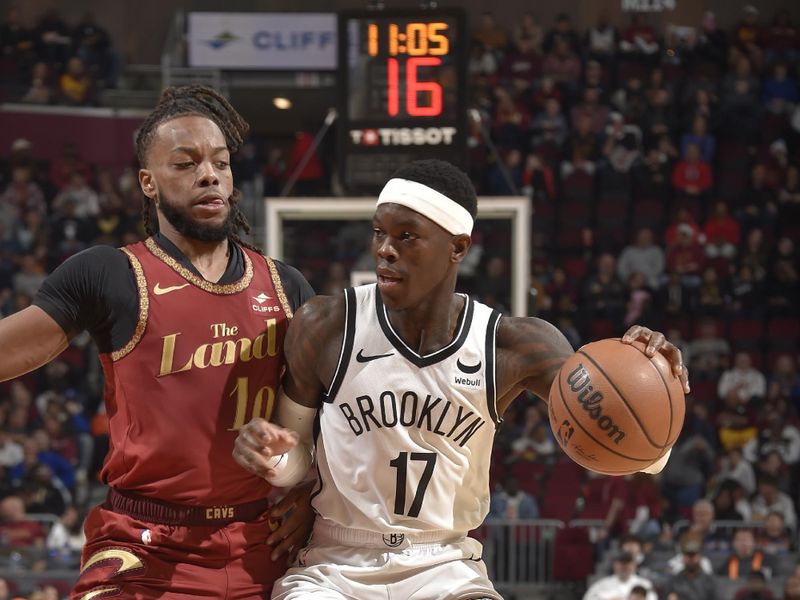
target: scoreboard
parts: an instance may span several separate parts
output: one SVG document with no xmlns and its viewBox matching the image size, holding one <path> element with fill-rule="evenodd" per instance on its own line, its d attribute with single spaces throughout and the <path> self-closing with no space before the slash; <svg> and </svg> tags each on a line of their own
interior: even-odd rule
<svg viewBox="0 0 800 600">
<path fill-rule="evenodd" d="M 465 11 L 458 9 L 432 9 L 428 10 L 377 10 L 339 13 L 339 46 L 338 75 L 339 102 L 338 153 L 342 183 L 349 192 L 375 193 L 398 167 L 412 160 L 427 158 L 441 158 L 463 167 L 466 153 L 466 73 L 468 42 Z"/>
</svg>

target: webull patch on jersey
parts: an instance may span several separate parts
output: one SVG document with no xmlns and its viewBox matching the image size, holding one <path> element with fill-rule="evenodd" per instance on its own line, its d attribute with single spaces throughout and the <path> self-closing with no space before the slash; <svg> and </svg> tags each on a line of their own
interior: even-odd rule
<svg viewBox="0 0 800 600">
<path fill-rule="evenodd" d="M 483 378 L 476 376 L 465 375 L 461 373 L 456 373 L 453 378 L 453 384 L 460 387 L 472 389 L 483 389 Z"/>
</svg>

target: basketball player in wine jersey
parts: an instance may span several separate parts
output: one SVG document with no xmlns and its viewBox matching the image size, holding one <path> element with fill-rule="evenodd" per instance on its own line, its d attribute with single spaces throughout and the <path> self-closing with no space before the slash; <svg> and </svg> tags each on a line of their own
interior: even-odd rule
<svg viewBox="0 0 800 600">
<path fill-rule="evenodd" d="M 526 389 L 545 399 L 556 373 L 573 350 L 558 329 L 538 318 L 509 318 L 455 291 L 457 268 L 467 253 L 478 204 L 471 183 L 463 172 L 443 161 L 418 161 L 400 169 L 381 191 L 374 216 L 372 250 L 377 262 L 377 284 L 348 289 L 339 297 L 315 297 L 301 308 L 290 327 L 285 347 L 287 366 L 276 422 L 299 433 L 299 446 L 280 455 L 271 445 L 278 427 L 256 419 L 240 431 L 234 455 L 242 466 L 269 479 L 305 463 L 309 447 L 315 446 L 319 478 L 312 502 L 317 515 L 310 545 L 299 552 L 297 566 L 276 584 L 271 598 L 296 600 L 308 598 L 376 600 L 412 600 L 500 598 L 488 579 L 479 543 L 465 535 L 482 523 L 489 509 L 489 465 L 495 430 L 511 401 Z M 688 382 L 678 349 L 665 341 L 664 335 L 636 326 L 625 335 L 628 342 L 638 338 L 647 343 L 647 355 L 663 351 L 688 390 Z M 314 440 L 311 427 L 317 415 L 320 423 Z"/>
<path fill-rule="evenodd" d="M 255 414 L 269 419 L 283 368 L 283 339 L 293 312 L 314 293 L 296 270 L 263 256 L 238 238 L 239 229 L 250 230 L 240 210 L 229 163 L 248 126 L 224 98 L 207 87 L 168 88 L 136 136 L 147 240 L 119 249 L 97 245 L 69 259 L 48 278 L 31 307 L 0 321 L 0 347 L 9 349 L 0 365 L 0 380 L 11 378 L 43 364 L 62 351 L 76 333 L 87 328 L 97 344 L 105 377 L 105 401 L 110 423 L 110 449 L 101 474 L 110 489 L 107 501 L 88 515 L 81 573 L 71 597 L 83 600 L 107 596 L 148 599 L 199 597 L 237 599 L 264 598 L 287 566 L 271 555 L 305 540 L 311 513 L 296 494 L 276 508 L 269 505 L 270 484 L 241 470 L 230 457 L 237 430 Z M 292 503 L 299 507 L 276 532 L 277 520 Z"/>
</svg>

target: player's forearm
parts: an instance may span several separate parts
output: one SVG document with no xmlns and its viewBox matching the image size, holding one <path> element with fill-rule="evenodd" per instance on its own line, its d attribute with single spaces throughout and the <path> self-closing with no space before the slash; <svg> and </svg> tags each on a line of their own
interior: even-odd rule
<svg viewBox="0 0 800 600">
<path fill-rule="evenodd" d="M 274 462 L 270 466 L 274 474 L 266 479 L 277 487 L 290 487 L 302 481 L 314 460 L 313 425 L 317 410 L 297 403 L 281 389 L 278 398 L 276 414 L 274 422 L 284 428 L 296 432 L 299 437 L 297 445 L 290 450 L 273 458 Z"/>
<path fill-rule="evenodd" d="M 64 350 L 69 342 L 66 334 L 56 322 L 39 307 L 32 306 L 0 320 L 0 348 L 4 354 L 0 363 L 0 382 L 22 375 L 47 363 Z"/>
</svg>

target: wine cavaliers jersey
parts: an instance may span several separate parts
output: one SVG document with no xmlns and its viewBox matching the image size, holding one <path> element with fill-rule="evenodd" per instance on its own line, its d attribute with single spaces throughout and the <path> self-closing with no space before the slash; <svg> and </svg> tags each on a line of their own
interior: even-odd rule
<svg viewBox="0 0 800 600">
<path fill-rule="evenodd" d="M 406 345 L 392 327 L 375 284 L 346 290 L 346 328 L 338 366 L 319 414 L 320 434 L 317 439 L 317 458 L 320 480 L 312 504 L 321 517 L 336 525 L 382 533 L 442 532 L 443 537 L 464 533 L 481 525 L 489 509 L 489 462 L 497 421 L 495 402 L 495 338 L 499 313 L 467 298 L 453 341 L 432 354 L 420 355 Z"/>
<path fill-rule="evenodd" d="M 243 247 L 245 267 L 242 279 L 226 285 L 213 284 L 197 276 L 161 249 L 152 239 L 123 248 L 134 270 L 139 296 L 139 319 L 133 338 L 121 349 L 100 355 L 106 380 L 105 397 L 112 443 L 102 471 L 102 479 L 112 487 L 179 504 L 211 506 L 244 503 L 265 497 L 271 487 L 237 465 L 231 455 L 238 429 L 256 415 L 270 419 L 283 365 L 283 342 L 291 311 L 273 261 Z"/>
</svg>

